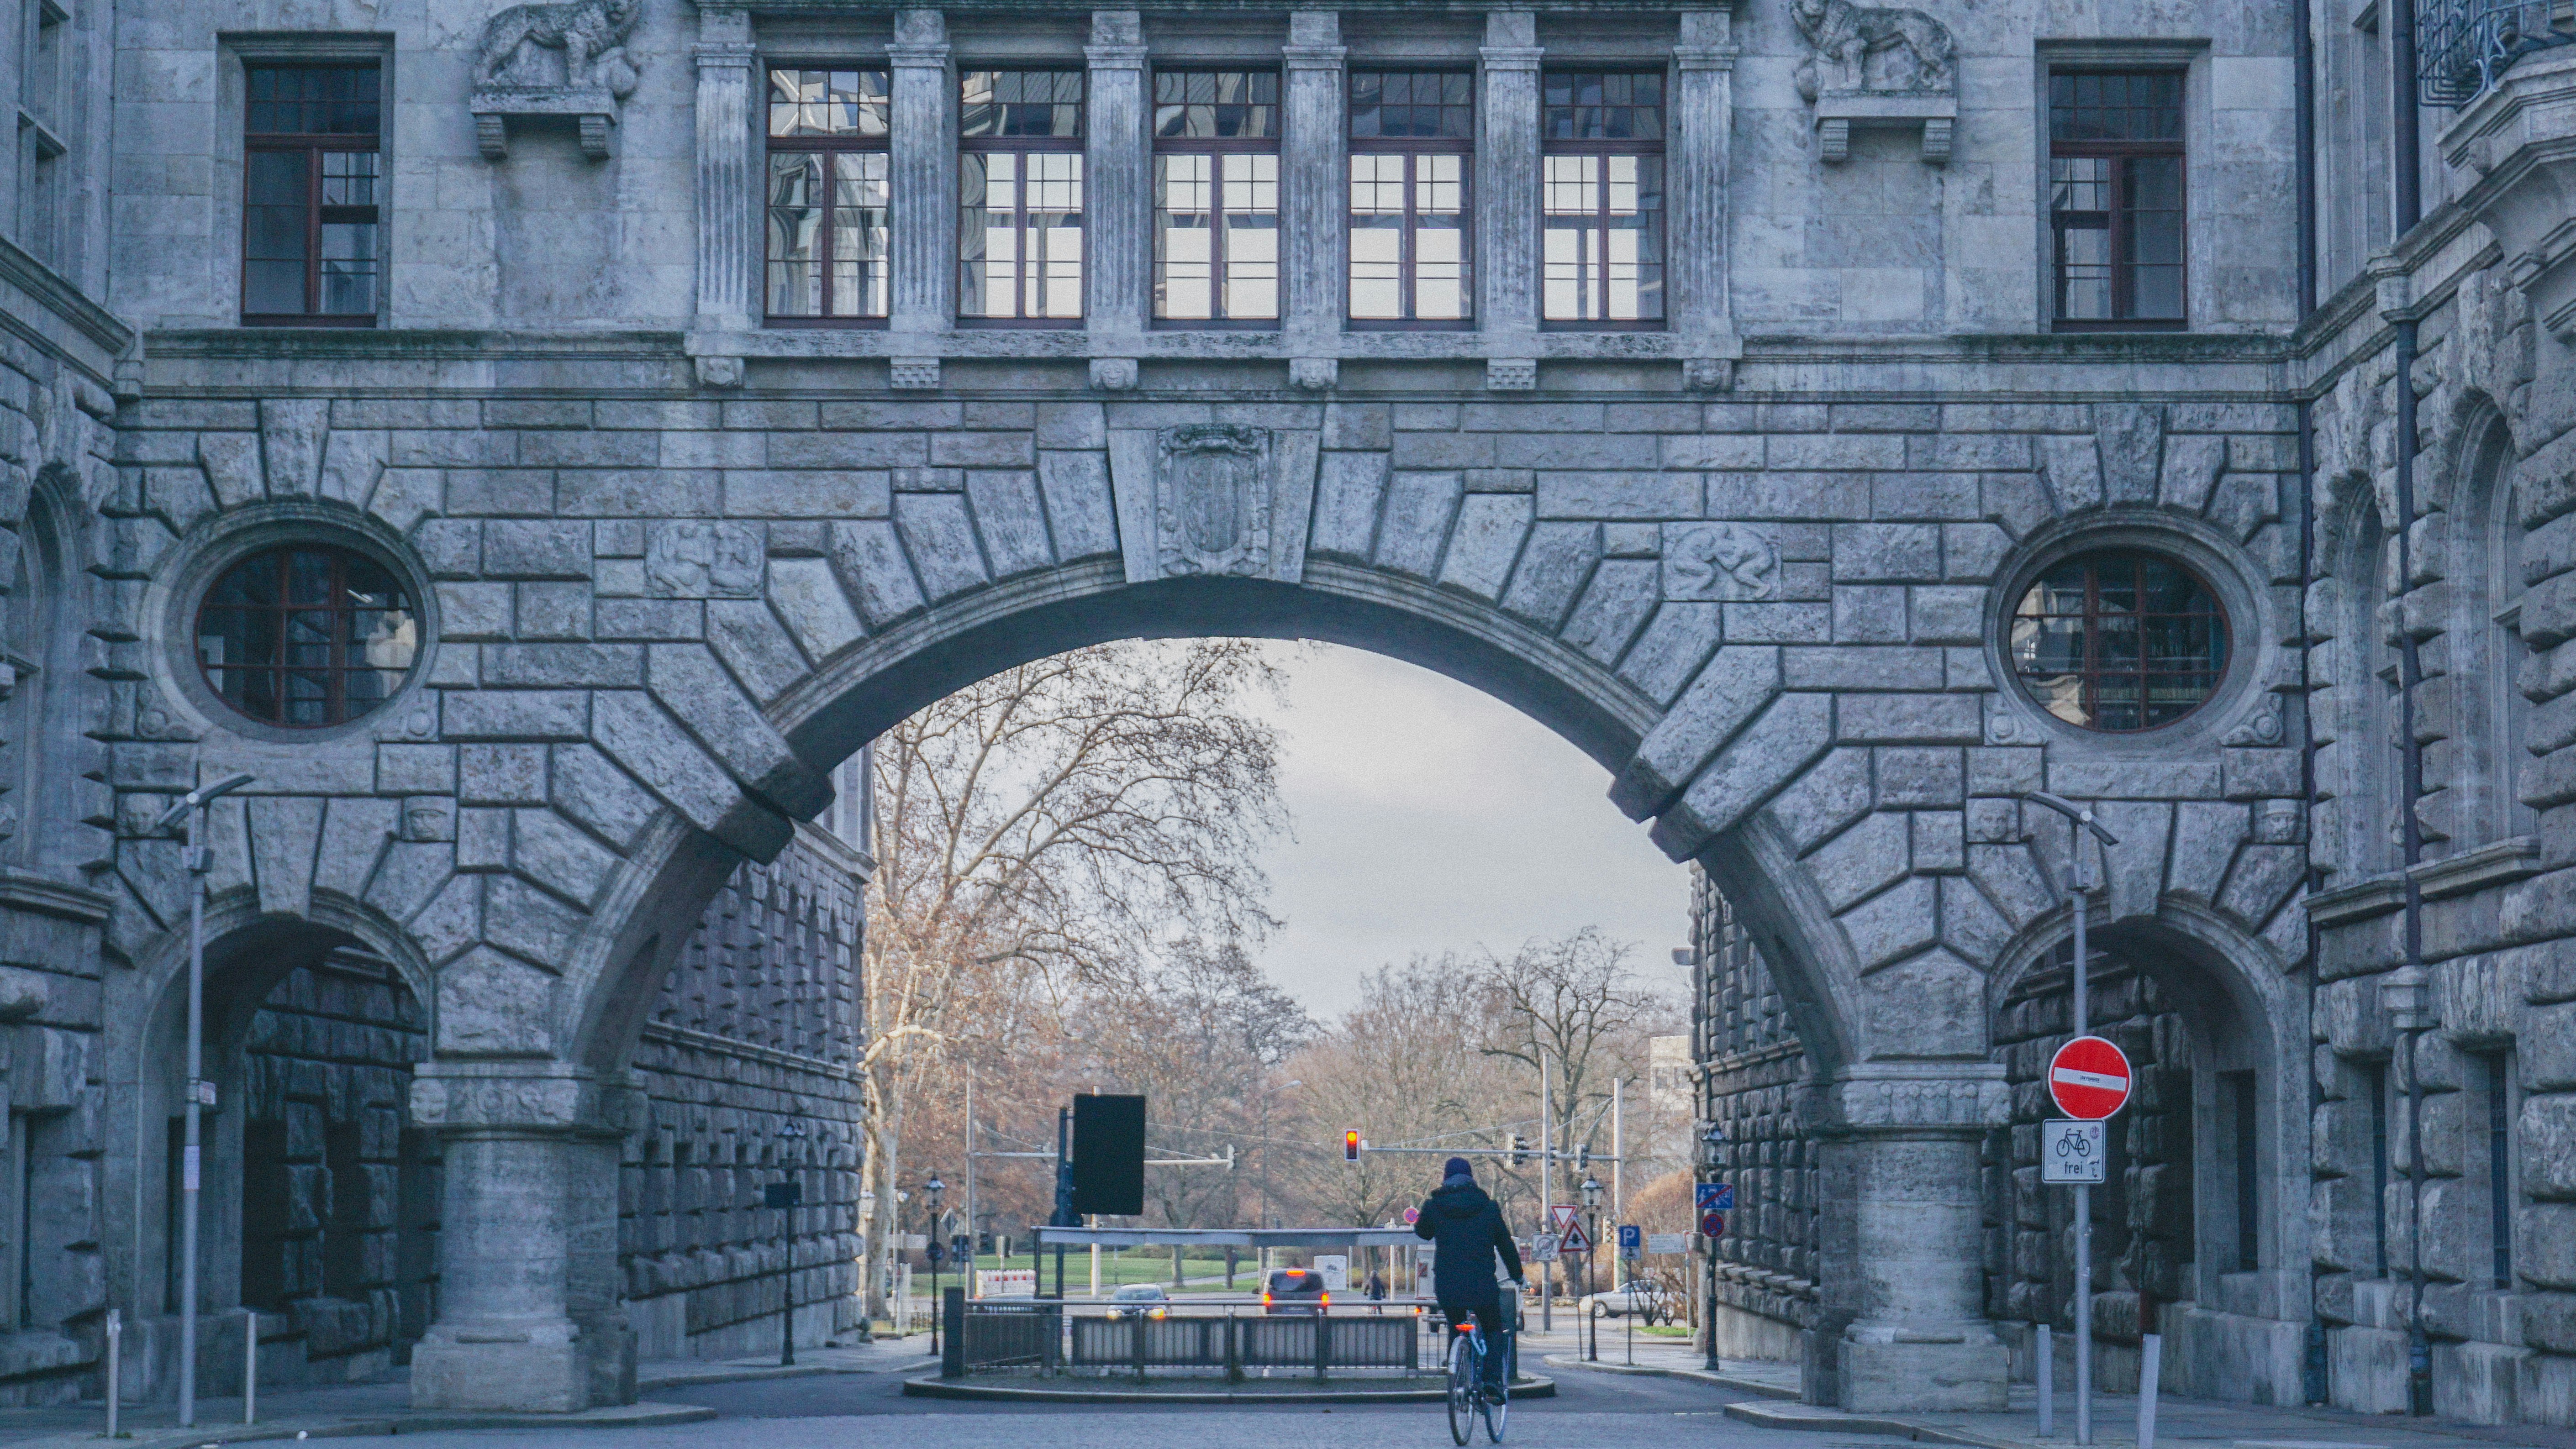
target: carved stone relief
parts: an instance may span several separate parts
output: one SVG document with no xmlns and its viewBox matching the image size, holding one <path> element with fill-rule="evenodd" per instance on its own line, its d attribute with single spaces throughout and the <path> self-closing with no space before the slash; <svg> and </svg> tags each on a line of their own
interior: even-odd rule
<svg viewBox="0 0 2576 1449">
<path fill-rule="evenodd" d="M 476 121 L 478 148 L 488 160 L 504 159 L 507 151 L 506 119 L 510 117 L 563 116 L 577 120 L 584 154 L 594 161 L 606 159 L 622 102 L 639 86 L 638 64 L 625 47 L 642 17 L 642 0 L 557 0 L 511 6 L 494 15 L 487 25 L 475 72 L 476 84 L 470 105 Z"/>
<path fill-rule="evenodd" d="M 677 520 L 653 523 L 647 530 L 645 569 L 648 596 L 670 598 L 754 598 L 760 595 L 763 576 L 763 548 L 758 529 L 747 525 L 699 520 Z"/>
<path fill-rule="evenodd" d="M 1780 587 L 1780 559 L 1775 541 L 1751 526 L 1729 521 L 1666 526 L 1663 548 L 1663 594 L 1668 599 L 1691 601 L 1753 601 L 1775 599 Z"/>
<path fill-rule="evenodd" d="M 1944 24 L 1918 9 L 1857 4 L 1850 0 L 1791 0 L 1790 15 L 1809 51 L 1794 73 L 1798 90 L 1815 108 L 1820 157 L 1831 164 L 1847 159 L 1854 125 L 1922 126 L 1922 158 L 1928 165 L 1947 163 L 1957 111 L 1953 39 Z"/>
<path fill-rule="evenodd" d="M 1154 505 L 1162 570 L 1169 575 L 1208 574 L 1260 575 L 1268 571 L 1271 549 L 1271 436 L 1267 429 L 1233 425 L 1199 425 L 1163 429 L 1157 436 Z"/>
</svg>

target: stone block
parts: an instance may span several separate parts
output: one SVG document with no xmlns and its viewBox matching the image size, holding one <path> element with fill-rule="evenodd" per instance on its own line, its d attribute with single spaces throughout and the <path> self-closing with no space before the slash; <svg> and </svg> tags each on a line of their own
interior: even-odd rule
<svg viewBox="0 0 2576 1449">
<path fill-rule="evenodd" d="M 500 805 L 542 803 L 547 797 L 547 746 L 535 744 L 455 746 L 454 787 L 462 803 L 473 805 Z"/>
<path fill-rule="evenodd" d="M 1941 576 L 1941 527 L 1930 524 L 1840 524 L 1833 530 L 1834 576 L 1838 582 L 1937 582 Z"/>
<path fill-rule="evenodd" d="M 1963 802 L 1962 752 L 1955 748 L 1933 747 L 1880 748 L 1873 751 L 1880 805 L 1890 808 L 1958 808 Z"/>
<path fill-rule="evenodd" d="M 1975 697 L 1943 694 L 1848 694 L 1837 700 L 1835 736 L 1838 741 L 1856 743 L 1941 741 L 1960 744 L 1975 744 L 1981 737 L 1980 711 Z"/>
<path fill-rule="evenodd" d="M 1832 636 L 1838 648 L 1854 645 L 1903 643 L 1907 640 L 1906 591 L 1898 585 L 1844 585 L 1836 585 L 1832 591 Z"/>
<path fill-rule="evenodd" d="M 1558 627 L 1599 556 L 1599 528 L 1591 523 L 1536 523 L 1502 600 L 1505 610 L 1551 632 Z"/>
</svg>

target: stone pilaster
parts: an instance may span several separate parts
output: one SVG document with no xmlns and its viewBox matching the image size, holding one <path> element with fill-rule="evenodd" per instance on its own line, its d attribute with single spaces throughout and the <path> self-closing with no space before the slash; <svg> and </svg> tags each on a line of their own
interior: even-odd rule
<svg viewBox="0 0 2576 1449">
<path fill-rule="evenodd" d="M 928 8 L 897 11 L 894 42 L 887 48 L 891 69 L 890 240 L 892 276 L 890 331 L 919 341 L 920 360 L 927 359 L 928 385 L 937 386 L 935 336 L 950 330 L 956 312 L 957 258 L 956 88 L 943 12 Z"/>
<path fill-rule="evenodd" d="M 1132 357 L 1147 323 L 1151 277 L 1151 193 L 1146 54 L 1139 11 L 1097 10 L 1085 54 L 1088 66 L 1085 178 L 1086 317 L 1095 357 Z"/>
<path fill-rule="evenodd" d="M 2005 1407 L 2009 1353 L 1984 1315 L 1980 1146 L 1985 1135 L 2008 1118 L 2009 1092 L 2000 1065 L 1959 1063 L 1852 1067 L 1805 1091 L 1799 1110 L 1821 1142 L 1820 1308 L 1808 1336 L 1806 1396 L 1851 1410 L 2000 1410 Z"/>
<path fill-rule="evenodd" d="M 755 271 L 761 252 L 759 158 L 754 120 L 756 55 L 747 8 L 709 4 L 699 9 L 699 38 L 693 50 L 696 69 L 696 331 L 718 333 L 747 331 L 754 326 L 758 299 Z M 697 363 L 702 380 L 720 385 L 740 382 L 740 358 L 700 354 Z"/>
<path fill-rule="evenodd" d="M 634 1343 L 622 1310 L 617 1256 L 619 1148 L 633 1112 L 634 1092 L 562 1063 L 429 1063 L 415 1070 L 411 1104 L 414 1121 L 445 1138 L 438 1317 L 415 1349 L 411 1384 L 414 1407 L 482 1411 L 568 1412 L 634 1400 Z"/>
<path fill-rule="evenodd" d="M 1518 365 L 1535 357 L 1539 307 L 1536 258 L 1540 202 L 1539 71 L 1542 52 L 1536 43 L 1535 16 L 1529 11 L 1499 10 L 1488 14 L 1486 41 L 1480 52 L 1480 96 L 1475 184 L 1478 323 L 1487 340 L 1490 386 L 1530 386 L 1535 370 Z"/>
<path fill-rule="evenodd" d="M 1675 54 L 1678 77 L 1670 115 L 1671 148 L 1665 185 L 1669 217 L 1666 270 L 1671 324 L 1693 386 L 1723 386 L 1731 382 L 1732 363 L 1742 352 L 1731 318 L 1728 186 L 1731 178 L 1732 74 L 1737 54 L 1728 8 L 1683 11 Z"/>
<path fill-rule="evenodd" d="M 1282 152 L 1284 327 L 1293 357 L 1304 363 L 1306 376 L 1328 386 L 1338 337 L 1347 308 L 1347 71 L 1336 11 L 1296 11 L 1290 15 L 1288 44 L 1282 49 L 1286 68 Z"/>
</svg>

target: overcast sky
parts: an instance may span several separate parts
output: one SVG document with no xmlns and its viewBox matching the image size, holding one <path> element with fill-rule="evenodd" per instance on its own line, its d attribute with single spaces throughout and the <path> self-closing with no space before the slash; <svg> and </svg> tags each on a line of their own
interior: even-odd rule
<svg viewBox="0 0 2576 1449">
<path fill-rule="evenodd" d="M 1274 883 L 1273 912 L 1286 920 L 1261 957 L 1271 976 L 1320 1018 L 1349 1006 L 1360 974 L 1419 952 L 1510 950 L 1527 937 L 1560 935 L 1590 924 L 1636 946 L 1635 960 L 1658 984 L 1676 986 L 1685 974 L 1670 965 L 1670 950 L 1688 942 L 1687 869 L 1668 860 L 1605 798 L 1610 779 L 1601 767 L 1547 728 L 1473 688 L 1408 663 L 1336 645 L 1268 645 L 1289 679 L 1281 703 L 1256 706 L 1283 734 L 1282 790 L 1297 836 L 1276 845 L 1267 864 Z"/>
</svg>

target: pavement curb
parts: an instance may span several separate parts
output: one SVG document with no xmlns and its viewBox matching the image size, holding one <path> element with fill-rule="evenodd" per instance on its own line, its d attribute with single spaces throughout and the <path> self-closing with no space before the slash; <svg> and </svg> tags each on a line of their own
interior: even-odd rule
<svg viewBox="0 0 2576 1449">
<path fill-rule="evenodd" d="M 682 1370 L 650 1376 L 639 1375 L 637 1383 L 638 1394 L 677 1388 L 837 1374 L 910 1374 L 938 1363 L 934 1356 L 923 1355 L 882 1366 L 861 1367 L 830 1364 L 802 1364 L 790 1366 L 741 1366 L 732 1368 L 712 1367 L 702 1370 Z"/>
<path fill-rule="evenodd" d="M 1044 1389 L 952 1383 L 931 1376 L 904 1379 L 903 1394 L 912 1397 L 1030 1403 L 1137 1404 L 1266 1404 L 1441 1403 L 1446 1391 L 1435 1389 L 1302 1391 L 1294 1392 L 1239 1390 L 1141 1392 L 1115 1389 Z M 1513 1399 L 1555 1397 L 1555 1380 L 1536 1376 L 1513 1386 Z"/>
<path fill-rule="evenodd" d="M 191 1449 L 204 1445 L 350 1437 L 382 1437 L 408 1433 L 465 1430 L 590 1428 L 623 1429 L 668 1427 L 714 1419 L 718 1411 L 704 1406 L 636 1404 L 564 1414 L 476 1413 L 434 1413 L 364 1416 L 322 1420 L 289 1420 L 252 1424 L 147 1427 L 124 1431 L 117 1443 L 135 1449 Z M 104 1437 L 97 1429 L 79 1429 L 11 1442 L 9 1449 L 93 1449 Z"/>
<path fill-rule="evenodd" d="M 1750 1393 L 1769 1399 L 1796 1400 L 1800 1391 L 1789 1387 L 1702 1369 L 1689 1369 L 1664 1366 L 1616 1364 L 1585 1360 L 1569 1355 L 1550 1355 L 1543 1360 L 1549 1367 L 1631 1375 L 1652 1375 L 1702 1383 L 1731 1391 Z"/>
<path fill-rule="evenodd" d="M 1849 1413 L 1817 1406 L 1743 1402 L 1724 1405 L 1725 1416 L 1755 1426 L 1777 1429 L 1879 1435 L 1924 1442 L 1964 1446 L 1968 1449 L 2028 1449 L 2022 1441 L 1902 1420 Z"/>
</svg>

